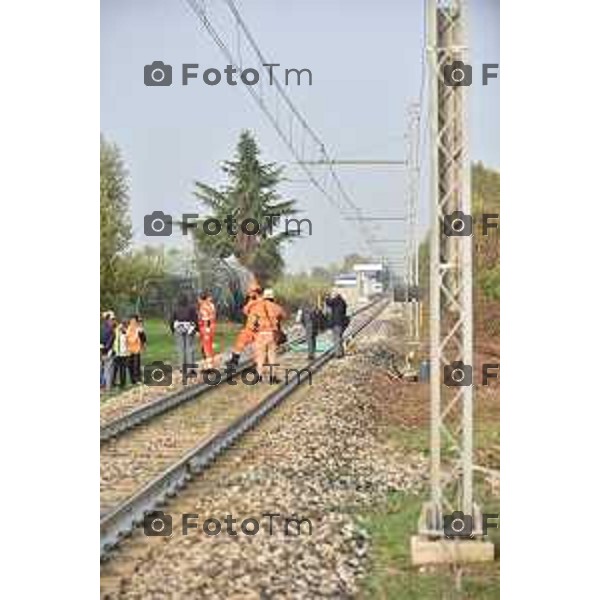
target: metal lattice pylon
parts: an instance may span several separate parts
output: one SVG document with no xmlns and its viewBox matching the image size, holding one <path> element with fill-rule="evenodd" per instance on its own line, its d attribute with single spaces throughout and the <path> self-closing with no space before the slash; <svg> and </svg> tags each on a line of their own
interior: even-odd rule
<svg viewBox="0 0 600 600">
<path fill-rule="evenodd" d="M 475 533 L 479 532 L 479 519 L 473 501 L 472 468 L 472 435 L 473 385 L 448 386 L 445 382 L 452 371 L 452 364 L 458 361 L 473 366 L 472 236 L 446 236 L 443 219 L 455 211 L 461 211 L 467 215 L 471 213 L 466 94 L 468 86 L 447 84 L 448 66 L 458 61 L 466 62 L 465 19 L 465 1 L 427 0 L 427 42 L 430 106 L 429 118 L 432 225 L 430 241 L 430 348 L 431 370 L 431 498 L 424 508 L 420 524 L 420 533 L 430 536 L 443 535 L 443 515 L 459 510 L 474 517 Z"/>
</svg>

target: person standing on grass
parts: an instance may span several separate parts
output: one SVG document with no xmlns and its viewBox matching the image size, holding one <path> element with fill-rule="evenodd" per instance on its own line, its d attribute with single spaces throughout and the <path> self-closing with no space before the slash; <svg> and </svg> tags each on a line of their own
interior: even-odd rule
<svg viewBox="0 0 600 600">
<path fill-rule="evenodd" d="M 135 385 L 141 382 L 141 364 L 142 338 L 145 338 L 145 334 L 139 324 L 137 315 L 133 315 L 130 319 L 125 333 L 128 358 L 127 358 L 131 383 Z"/>
<path fill-rule="evenodd" d="M 216 326 L 216 310 L 211 293 L 204 292 L 200 297 L 198 305 L 198 325 L 201 347 L 205 360 L 204 369 L 212 369 L 214 366 L 214 342 Z"/>
<path fill-rule="evenodd" d="M 126 320 L 123 320 L 116 330 L 115 337 L 115 362 L 113 380 L 113 386 L 117 385 L 121 388 L 124 388 L 126 384 L 128 364 L 127 333 L 128 324 Z"/>
<path fill-rule="evenodd" d="M 101 360 L 102 372 L 101 383 L 103 383 L 105 391 L 109 392 L 112 386 L 114 366 L 116 319 L 113 311 L 106 311 L 103 315 L 104 319 L 101 334 Z"/>
<path fill-rule="evenodd" d="M 330 310 L 330 324 L 332 328 L 335 351 L 335 355 L 338 359 L 344 356 L 343 333 L 349 322 L 347 315 L 347 306 L 345 301 L 338 291 L 334 291 L 333 295 L 326 298 L 326 304 Z"/>
<path fill-rule="evenodd" d="M 170 326 L 171 330 L 175 337 L 177 351 L 181 368 L 182 375 L 190 376 L 194 377 L 196 374 L 194 370 L 188 371 L 186 370 L 194 365 L 194 337 L 196 332 L 198 319 L 196 307 L 188 300 L 187 296 L 181 295 L 172 315 Z"/>
</svg>

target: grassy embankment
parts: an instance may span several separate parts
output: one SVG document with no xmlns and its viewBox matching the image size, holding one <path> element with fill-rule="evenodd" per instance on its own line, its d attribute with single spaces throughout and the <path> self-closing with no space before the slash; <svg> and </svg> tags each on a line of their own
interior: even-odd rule
<svg viewBox="0 0 600 600">
<path fill-rule="evenodd" d="M 363 522 L 370 534 L 372 543 L 371 570 L 363 585 L 363 598 L 368 599 L 414 600 L 452 598 L 486 600 L 499 598 L 500 592 L 499 530 L 491 529 L 489 539 L 495 543 L 497 558 L 493 563 L 466 566 L 461 570 L 460 586 L 457 586 L 458 574 L 450 567 L 433 567 L 419 569 L 411 565 L 410 538 L 416 531 L 419 514 L 424 497 L 392 494 L 385 506 L 362 516 Z M 499 234 L 493 229 L 484 237 L 478 224 L 474 237 L 475 277 L 475 372 L 479 371 L 483 362 L 499 363 L 499 301 L 500 295 Z M 390 445 L 402 449 L 407 455 L 416 451 L 428 455 L 429 435 L 429 387 L 425 384 L 403 384 L 390 407 L 382 433 Z M 476 464 L 493 469 L 499 469 L 500 409 L 498 383 L 483 388 L 479 381 L 475 388 L 474 435 L 474 452 Z M 477 165 L 473 169 L 473 201 L 475 222 L 480 224 L 482 213 L 499 213 L 499 174 Z M 483 512 L 499 513 L 499 498 L 489 485 L 485 483 L 481 474 L 475 473 L 475 494 Z M 424 264 L 424 275 L 428 267 Z"/>
<path fill-rule="evenodd" d="M 444 598 L 490 600 L 499 598 L 500 578 L 499 544 L 500 538 L 498 529 L 490 529 L 489 539 L 495 544 L 497 559 L 492 563 L 467 565 L 462 568 L 460 574 L 460 589 L 457 589 L 457 572 L 450 566 L 419 568 L 411 565 L 410 539 L 416 532 L 420 512 L 425 496 L 394 493 L 389 495 L 385 505 L 360 516 L 360 520 L 370 535 L 372 547 L 370 559 L 370 571 L 362 586 L 362 599 L 367 600 L 436 600 Z M 420 388 L 420 400 L 409 403 L 410 410 L 421 413 L 416 424 L 406 425 L 404 416 L 392 415 L 387 426 L 381 429 L 391 447 L 400 448 L 406 456 L 416 451 L 428 454 L 429 433 L 427 419 L 427 387 L 420 384 L 411 384 Z M 475 453 L 478 457 L 497 441 L 499 422 L 491 409 L 486 416 L 478 418 L 475 436 Z M 476 496 L 484 513 L 499 513 L 499 499 L 484 481 L 481 475 L 475 474 Z M 405 387 L 405 393 L 411 394 L 410 387 Z"/>
<path fill-rule="evenodd" d="M 144 319 L 144 326 L 148 340 L 146 349 L 142 355 L 142 366 L 157 361 L 161 361 L 167 364 L 175 364 L 176 360 L 176 352 L 174 339 L 167 322 L 161 319 Z M 223 352 L 232 345 L 235 338 L 240 329 L 241 324 L 233 322 L 224 321 L 218 323 L 216 333 L 214 348 L 217 353 Z M 120 393 L 122 390 L 118 389 L 106 394 L 102 394 L 102 400 Z M 201 357 L 199 348 L 196 356 Z M 125 390 L 131 387 L 129 382 Z"/>
</svg>

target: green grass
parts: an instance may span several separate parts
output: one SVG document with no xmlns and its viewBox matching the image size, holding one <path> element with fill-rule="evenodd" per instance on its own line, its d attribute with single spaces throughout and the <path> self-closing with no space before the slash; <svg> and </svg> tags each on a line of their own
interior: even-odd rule
<svg viewBox="0 0 600 600">
<path fill-rule="evenodd" d="M 500 430 L 498 422 L 486 422 L 482 423 L 475 423 L 474 428 L 474 448 L 477 449 L 479 448 L 484 449 L 500 445 Z"/>
<path fill-rule="evenodd" d="M 483 291 L 485 297 L 491 300 L 499 301 L 500 297 L 500 265 L 494 265 L 494 267 L 490 269 L 481 269 L 478 278 L 478 285 Z"/>
<path fill-rule="evenodd" d="M 176 364 L 177 359 L 174 338 L 166 321 L 159 319 L 149 319 L 144 319 L 144 326 L 148 341 L 147 346 L 142 355 L 142 366 L 157 361 L 161 361 L 168 364 Z M 231 346 L 242 325 L 234 322 L 223 321 L 218 323 L 214 346 L 216 354 L 222 352 Z M 124 391 L 119 389 L 115 389 L 109 393 L 102 393 L 101 401 L 105 401 Z M 197 356 L 202 357 L 198 346 Z M 127 384 L 125 390 L 130 389 L 131 385 Z M 196 335 L 196 344 L 199 339 Z"/>
<path fill-rule="evenodd" d="M 159 360 L 170 363 L 174 360 L 175 356 L 174 351 L 174 340 L 167 323 L 159 319 L 148 319 L 144 321 L 144 326 L 148 341 L 146 349 L 143 355 L 143 362 L 147 364 Z"/>
<path fill-rule="evenodd" d="M 387 433 L 390 443 L 395 447 L 406 453 L 419 452 L 429 457 L 430 451 L 429 441 L 430 437 L 430 430 L 426 428 L 413 427 L 407 428 L 394 428 L 390 427 Z M 441 442 L 442 452 L 446 453 L 450 451 L 451 447 L 450 442 L 447 437 L 442 437 Z"/>
<path fill-rule="evenodd" d="M 360 521 L 371 537 L 370 563 L 367 576 L 362 582 L 360 598 L 364 600 L 421 600 L 456 599 L 491 600 L 500 598 L 500 566 L 499 557 L 500 537 L 498 529 L 490 529 L 488 539 L 494 543 L 498 559 L 491 563 L 464 565 L 459 590 L 456 584 L 456 575 L 450 566 L 434 566 L 420 569 L 411 565 L 410 538 L 416 533 L 420 513 L 425 497 L 396 493 L 389 495 L 384 505 L 360 516 Z M 408 429 L 390 428 L 387 437 L 392 445 L 407 453 L 418 451 L 428 455 L 429 435 L 428 429 L 419 427 Z M 476 497 L 485 513 L 500 513 L 498 498 L 491 496 L 480 475 L 476 474 L 474 483 Z M 499 423 L 487 422 L 476 430 L 476 447 L 481 445 L 485 447 L 498 439 Z"/>
<path fill-rule="evenodd" d="M 156 361 L 161 361 L 171 363 L 176 360 L 176 354 L 174 340 L 167 322 L 160 319 L 148 319 L 143 321 L 148 341 L 147 347 L 142 358 L 144 363 L 146 364 Z M 214 347 L 217 353 L 222 352 L 233 344 L 235 338 L 241 327 L 241 324 L 232 322 L 218 322 Z"/>
<path fill-rule="evenodd" d="M 362 523 L 371 536 L 372 550 L 370 571 L 363 584 L 360 597 L 364 600 L 435 600 L 446 598 L 487 600 L 498 599 L 500 595 L 499 561 L 463 566 L 460 591 L 456 589 L 456 576 L 450 566 L 438 566 L 420 569 L 411 565 L 410 544 L 410 537 L 416 533 L 416 527 L 424 498 L 395 493 L 389 496 L 387 503 L 382 509 L 363 516 Z M 498 512 L 498 506 L 494 501 L 484 504 L 484 512 Z M 495 544 L 499 544 L 499 535 L 497 530 L 490 530 L 490 538 Z"/>
</svg>

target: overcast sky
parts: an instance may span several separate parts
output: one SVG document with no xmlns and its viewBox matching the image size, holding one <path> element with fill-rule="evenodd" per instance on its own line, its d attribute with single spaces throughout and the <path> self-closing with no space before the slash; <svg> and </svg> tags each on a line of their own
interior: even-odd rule
<svg viewBox="0 0 600 600">
<path fill-rule="evenodd" d="M 334 261 L 353 251 L 364 251 L 363 236 L 356 222 L 343 220 L 340 212 L 309 184 L 282 141 L 241 83 L 230 87 L 224 77 L 219 85 L 207 86 L 200 78 L 204 68 L 225 69 L 227 62 L 184 0 L 101 0 L 101 129 L 106 138 L 119 144 L 130 174 L 132 219 L 136 244 L 161 243 L 184 246 L 189 242 L 178 233 L 169 238 L 147 238 L 143 232 L 143 216 L 157 209 L 174 215 L 200 211 L 192 193 L 194 179 L 216 185 L 223 182 L 218 163 L 232 156 L 241 129 L 253 130 L 265 160 L 289 163 L 286 174 L 291 180 L 282 187 L 282 193 L 297 199 L 305 215 L 313 221 L 313 235 L 297 241 L 285 252 L 289 268 L 294 271 Z M 424 29 L 423 0 L 236 0 L 236 4 L 268 62 L 279 63 L 284 68 L 309 68 L 312 73 L 312 86 L 292 84 L 285 89 L 334 158 L 403 159 L 406 154 L 407 106 L 419 99 Z M 340 176 L 353 201 L 371 215 L 405 215 L 407 177 L 405 170 L 398 167 L 338 167 Z M 486 88 L 477 80 L 470 88 L 470 157 L 499 170 L 499 80 L 492 80 Z M 480 76 L 482 62 L 499 63 L 499 2 L 495 0 L 472 0 L 469 4 L 469 43 L 475 77 Z M 243 38 L 226 11 L 224 0 L 205 0 L 212 21 L 234 53 Z M 158 59 L 174 66 L 172 87 L 148 87 L 143 84 L 144 66 Z M 400 222 L 381 224 L 375 233 L 383 239 L 402 237 L 406 231 Z M 198 63 L 200 76 L 187 86 L 181 85 L 181 63 Z M 378 245 L 387 256 L 399 256 L 401 244 Z M 424 193 L 421 220 L 424 228 L 428 218 L 427 199 Z"/>
</svg>

